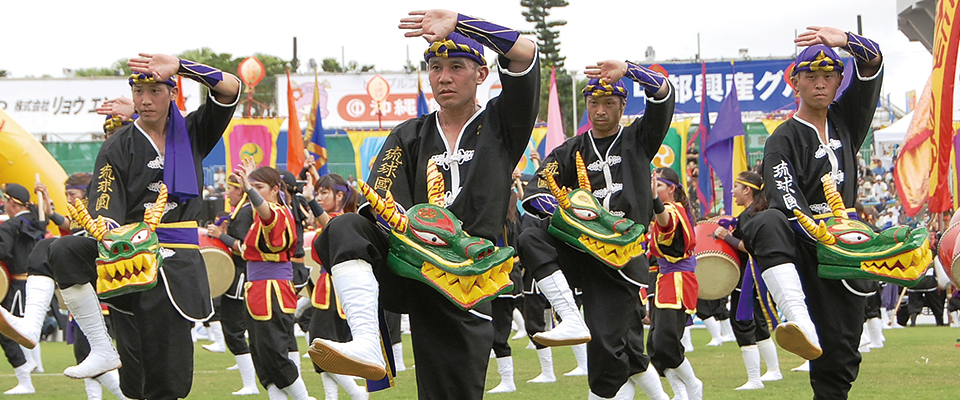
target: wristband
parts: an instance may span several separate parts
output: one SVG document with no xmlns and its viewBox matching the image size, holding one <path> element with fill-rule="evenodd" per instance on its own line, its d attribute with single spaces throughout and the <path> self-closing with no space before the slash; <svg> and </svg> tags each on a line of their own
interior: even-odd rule
<svg viewBox="0 0 960 400">
<path fill-rule="evenodd" d="M 218 237 L 220 241 L 224 243 L 228 248 L 233 249 L 235 244 L 237 241 L 237 239 L 225 233 L 223 233 Z"/>
<path fill-rule="evenodd" d="M 223 80 L 223 74 L 221 70 L 202 64 L 187 60 L 181 59 L 178 74 L 184 77 L 191 79 L 207 86 L 212 89 Z"/>
<path fill-rule="evenodd" d="M 880 57 L 881 54 L 879 46 L 876 42 L 856 34 L 847 31 L 847 44 L 841 48 L 845 50 L 861 61 L 868 62 Z"/>
<path fill-rule="evenodd" d="M 458 14 L 457 23 L 455 27 L 455 31 L 476 41 L 491 49 L 501 55 L 508 53 L 519 38 L 519 32 L 515 30 L 495 24 L 485 20 L 468 16 L 462 14 Z"/>
<path fill-rule="evenodd" d="M 244 191 L 246 193 L 249 200 L 251 204 L 254 208 L 258 207 L 264 203 L 264 199 L 255 189 L 251 187 L 251 188 Z"/>
<path fill-rule="evenodd" d="M 741 241 L 742 240 L 738 239 L 732 235 L 728 234 L 729 235 L 725 236 L 723 240 L 728 244 L 736 249 L 739 249 L 739 245 Z"/>
<path fill-rule="evenodd" d="M 627 71 L 625 76 L 641 85 L 644 89 L 648 97 L 650 97 L 660 89 L 666 80 L 664 76 L 661 74 L 639 65 L 627 61 Z"/>
<path fill-rule="evenodd" d="M 312 199 L 307 203 L 311 210 L 314 215 L 314 216 L 318 217 L 324 213 L 325 211 L 316 199 Z"/>
<path fill-rule="evenodd" d="M 653 198 L 653 209 L 655 214 L 659 214 L 664 212 L 665 210 L 665 206 L 661 199 L 657 198 Z"/>
<path fill-rule="evenodd" d="M 542 195 L 534 197 L 529 200 L 529 206 L 543 215 L 550 215 L 554 214 L 556 209 L 558 206 L 558 202 L 556 198 L 550 195 Z"/>
<path fill-rule="evenodd" d="M 47 216 L 49 220 L 53 222 L 54 224 L 58 226 L 63 224 L 65 220 L 64 216 L 61 215 L 55 212 L 54 213 Z"/>
</svg>

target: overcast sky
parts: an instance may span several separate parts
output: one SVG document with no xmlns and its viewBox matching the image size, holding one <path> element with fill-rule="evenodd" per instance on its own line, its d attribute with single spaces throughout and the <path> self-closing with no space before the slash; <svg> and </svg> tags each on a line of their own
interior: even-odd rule
<svg viewBox="0 0 960 400">
<path fill-rule="evenodd" d="M 4 38 L 0 51 L 0 67 L 16 78 L 47 75 L 61 77 L 63 68 L 107 67 L 115 60 L 134 56 L 139 52 L 176 53 L 205 46 L 238 57 L 259 52 L 292 59 L 292 37 L 298 37 L 301 72 L 306 72 L 307 60 L 334 57 L 376 65 L 378 70 L 400 70 L 408 57 L 418 62 L 427 44 L 421 39 L 406 39 L 397 27 L 400 18 L 413 9 L 443 7 L 519 29 L 533 29 L 521 16 L 520 0 L 493 0 L 471 1 L 447 0 L 402 1 L 388 0 L 346 1 L 340 0 L 208 1 L 204 0 L 159 2 L 14 0 L 2 5 Z M 891 93 L 893 103 L 903 106 L 905 91 L 922 88 L 929 74 L 932 57 L 920 43 L 910 42 L 897 28 L 895 0 L 788 1 L 776 0 L 683 0 L 660 1 L 612 0 L 569 0 L 569 6 L 555 10 L 551 18 L 567 20 L 567 25 L 560 28 L 561 49 L 568 69 L 582 70 L 584 65 L 608 58 L 642 60 L 647 46 L 654 47 L 658 61 L 695 58 L 698 32 L 703 59 L 736 58 L 740 48 L 747 48 L 752 57 L 793 56 L 792 38 L 809 25 L 826 25 L 856 32 L 856 15 L 862 15 L 864 35 L 880 43 L 887 64 L 883 93 Z M 163 8 L 147 13 L 156 4 Z"/>
</svg>

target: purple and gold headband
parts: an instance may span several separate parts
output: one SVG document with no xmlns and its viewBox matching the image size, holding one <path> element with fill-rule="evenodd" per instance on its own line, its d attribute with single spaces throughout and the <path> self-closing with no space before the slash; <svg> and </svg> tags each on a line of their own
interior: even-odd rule
<svg viewBox="0 0 960 400">
<path fill-rule="evenodd" d="M 428 49 L 424 52 L 424 58 L 426 62 L 435 57 L 449 58 L 454 57 L 462 57 L 471 59 L 481 65 L 486 65 L 483 46 L 478 42 L 453 31 L 448 37 L 442 40 L 432 43 Z"/>
<path fill-rule="evenodd" d="M 792 76 L 796 76 L 800 71 L 824 71 L 828 72 L 835 71 L 842 73 L 844 69 L 844 65 L 840 58 L 834 50 L 827 46 L 818 44 L 818 45 L 809 46 L 798 54 L 793 71 Z"/>
<path fill-rule="evenodd" d="M 591 79 L 582 91 L 583 95 L 587 97 L 591 96 L 596 97 L 614 95 L 620 96 L 627 99 L 627 89 L 620 80 L 612 84 L 607 83 L 601 79 Z"/>
<path fill-rule="evenodd" d="M 128 81 L 129 85 L 140 84 L 151 84 L 162 83 L 167 85 L 171 87 L 178 87 L 173 79 L 173 75 L 164 81 L 158 81 L 154 78 L 152 74 L 146 73 L 135 73 L 130 75 Z"/>
</svg>

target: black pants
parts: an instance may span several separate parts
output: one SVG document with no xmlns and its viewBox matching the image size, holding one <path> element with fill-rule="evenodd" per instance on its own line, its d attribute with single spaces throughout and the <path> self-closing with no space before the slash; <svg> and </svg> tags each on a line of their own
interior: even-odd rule
<svg viewBox="0 0 960 400">
<path fill-rule="evenodd" d="M 313 243 L 323 265 L 333 267 L 345 261 L 362 260 L 371 265 L 380 287 L 380 307 L 390 311 L 409 314 L 416 368 L 419 399 L 479 399 L 483 398 L 486 372 L 493 341 L 490 302 L 479 304 L 469 312 L 460 309 L 434 289 L 414 280 L 401 277 L 390 271 L 386 261 L 389 248 L 387 237 L 369 220 L 357 214 L 348 213 L 333 219 Z"/>
<path fill-rule="evenodd" d="M 751 319 L 744 320 L 732 319 L 731 323 L 738 346 L 742 347 L 746 346 L 755 345 L 759 342 L 770 338 L 769 322 L 764 314 L 759 298 L 755 295 L 750 297 L 754 304 L 754 312 Z M 730 298 L 731 312 L 735 317 L 739 304 L 739 299 L 741 292 L 741 288 L 736 288 Z M 775 315 L 771 318 L 777 318 Z"/>
<path fill-rule="evenodd" d="M 250 353 L 250 349 L 244 333 L 247 331 L 245 314 L 247 314 L 246 306 L 243 299 L 236 299 L 225 296 L 220 296 L 220 318 L 225 344 L 232 354 L 237 355 L 241 355 Z"/>
<path fill-rule="evenodd" d="M 626 339 L 634 318 L 640 315 L 632 312 L 639 302 L 639 287 L 630 283 L 618 272 L 585 253 L 581 252 L 554 238 L 543 228 L 532 227 L 524 230 L 519 237 L 518 251 L 525 268 L 532 272 L 534 279 L 541 280 L 557 271 L 562 270 L 570 285 L 580 288 L 583 292 L 581 298 L 584 310 L 584 319 L 593 339 L 587 343 L 588 379 L 590 390 L 601 397 L 613 397 L 631 374 L 646 370 L 646 355 L 633 353 L 638 349 L 628 347 Z M 638 262 L 646 260 L 640 256 L 630 262 Z"/>
<path fill-rule="evenodd" d="M 705 320 L 713 316 L 718 322 L 730 318 L 730 312 L 727 308 L 728 300 L 726 298 L 712 300 L 698 299 L 696 314 L 701 320 Z"/>
<path fill-rule="evenodd" d="M 396 313 L 389 311 L 384 311 L 384 316 L 390 337 L 391 341 L 391 346 L 402 342 L 401 331 L 401 322 L 402 314 Z"/>
<path fill-rule="evenodd" d="M 667 369 L 677 368 L 685 359 L 683 346 L 680 341 L 689 316 L 684 309 L 678 309 L 658 308 L 655 303 L 651 309 L 651 324 L 648 341 L 650 350 L 650 361 L 661 373 Z"/>
<path fill-rule="evenodd" d="M 497 358 L 510 357 L 512 352 L 509 342 L 513 317 L 513 312 L 514 298 L 508 297 L 499 297 L 491 301 L 492 305 L 494 335 L 493 348 L 495 354 Z"/>
<path fill-rule="evenodd" d="M 2 301 L 2 307 L 18 318 L 23 316 L 25 289 L 26 280 L 22 280 L 12 279 L 6 295 Z M 19 344 L 6 336 L 0 335 L 0 344 L 6 356 L 9 363 L 15 368 L 19 367 L 26 363 L 26 358 Z"/>
<path fill-rule="evenodd" d="M 158 277 L 158 284 L 152 289 L 111 298 L 109 303 L 130 313 L 116 311 L 112 313 L 118 348 L 123 366 L 120 371 L 121 387 L 125 395 L 132 398 L 161 399 L 184 398 L 189 394 L 193 378 L 193 357 L 194 349 L 190 334 L 192 323 L 184 318 L 174 307 L 167 293 L 166 286 L 162 277 Z M 95 284 L 96 274 L 97 242 L 91 238 L 68 236 L 59 238 L 55 246 L 51 246 L 49 261 L 59 286 L 64 289 L 80 284 Z"/>
<path fill-rule="evenodd" d="M 43 239 L 37 243 L 31 252 L 28 258 L 28 275 L 40 275 L 52 278 L 54 277 L 52 268 L 48 260 L 49 256 L 49 251 L 52 243 L 61 238 L 49 238 Z"/>
<path fill-rule="evenodd" d="M 300 375 L 296 363 L 288 358 L 291 338 L 294 338 L 293 328 L 294 318 L 292 314 L 287 314 L 282 311 L 279 293 L 272 291 L 271 305 L 272 309 L 272 318 L 264 321 L 254 319 L 247 311 L 246 322 L 250 338 L 250 350 L 257 376 L 264 387 L 273 384 L 278 388 L 284 388 L 294 383 Z"/>
<path fill-rule="evenodd" d="M 937 326 L 941 326 L 945 325 L 943 321 L 943 314 L 945 302 L 945 292 L 935 288 L 935 289 L 927 291 L 912 291 L 908 290 L 907 299 L 908 297 L 907 309 L 910 316 L 912 326 L 915 321 L 915 316 L 920 314 L 924 306 L 929 307 L 934 317 Z"/>
</svg>

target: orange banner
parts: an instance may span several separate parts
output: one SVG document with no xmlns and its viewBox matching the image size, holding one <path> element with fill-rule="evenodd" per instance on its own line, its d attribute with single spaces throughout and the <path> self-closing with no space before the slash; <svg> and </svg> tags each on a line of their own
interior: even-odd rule
<svg viewBox="0 0 960 400">
<path fill-rule="evenodd" d="M 956 23 L 958 0 L 939 0 L 935 29 L 935 36 L 933 49 L 934 61 L 933 71 L 931 76 L 933 145 L 936 149 L 933 160 L 936 166 L 930 176 L 930 183 L 928 188 L 929 204 L 929 211 L 935 213 L 947 211 L 952 207 L 949 191 L 948 176 L 951 149 L 953 142 L 953 99 L 958 47 L 960 40 L 960 24 Z"/>
</svg>

